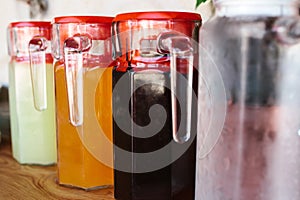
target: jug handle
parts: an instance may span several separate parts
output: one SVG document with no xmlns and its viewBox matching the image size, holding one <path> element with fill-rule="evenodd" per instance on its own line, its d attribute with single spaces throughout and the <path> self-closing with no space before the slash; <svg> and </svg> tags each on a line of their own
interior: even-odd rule
<svg viewBox="0 0 300 200">
<path fill-rule="evenodd" d="M 277 35 L 276 36 L 279 42 L 280 42 L 287 45 L 295 45 L 300 43 L 300 22 L 298 18 L 288 16 L 286 17 L 281 17 L 275 21 L 275 22 L 272 28 L 273 33 Z"/>
<path fill-rule="evenodd" d="M 160 53 L 170 53 L 170 73 L 171 95 L 172 121 L 172 136 L 175 142 L 182 144 L 186 142 L 190 139 L 191 135 L 191 128 L 192 106 L 192 94 L 193 90 L 192 86 L 193 82 L 193 63 L 194 57 L 192 45 L 190 38 L 181 34 L 175 33 L 170 33 L 162 33 L 158 38 L 158 49 Z M 177 92 L 178 87 L 177 83 L 180 65 L 177 63 L 185 63 L 187 66 L 186 70 L 187 87 L 185 97 L 181 97 Z M 179 134 L 180 130 L 178 130 L 178 108 L 177 97 L 181 98 L 185 98 L 186 102 L 185 109 L 181 109 L 181 116 L 186 116 L 185 120 L 181 119 L 183 121 L 185 121 L 184 128 L 184 134 Z"/>
<path fill-rule="evenodd" d="M 32 89 L 35 109 L 39 111 L 42 111 L 47 109 L 47 95 L 46 74 L 46 58 L 47 42 L 48 42 L 46 38 L 38 36 L 34 36 L 30 41 L 28 45 L 28 48 L 30 60 L 30 69 L 31 75 Z"/>
<path fill-rule="evenodd" d="M 75 35 L 75 36 L 68 38 L 64 41 L 64 63 L 67 92 L 68 96 L 69 116 L 70 121 L 73 126 L 78 126 L 82 125 L 83 121 L 83 70 L 84 54 L 90 50 L 92 41 L 88 36 L 82 35 Z"/>
</svg>

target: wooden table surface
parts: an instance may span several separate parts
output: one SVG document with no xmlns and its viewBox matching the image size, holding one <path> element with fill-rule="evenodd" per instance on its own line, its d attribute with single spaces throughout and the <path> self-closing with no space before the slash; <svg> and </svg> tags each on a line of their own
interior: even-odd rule
<svg viewBox="0 0 300 200">
<path fill-rule="evenodd" d="M 55 199 L 64 200 L 113 200 L 113 190 L 112 188 L 87 192 L 79 189 L 73 189 L 64 187 L 57 185 L 56 180 L 56 166 L 51 166 L 43 167 L 39 166 L 19 165 L 12 157 L 10 142 L 8 139 L 0 142 L 0 200 L 51 200 Z"/>
</svg>

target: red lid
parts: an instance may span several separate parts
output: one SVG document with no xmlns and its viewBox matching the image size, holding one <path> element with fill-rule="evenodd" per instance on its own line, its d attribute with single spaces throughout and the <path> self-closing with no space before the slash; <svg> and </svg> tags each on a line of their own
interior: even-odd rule
<svg viewBox="0 0 300 200">
<path fill-rule="evenodd" d="M 134 20 L 167 20 L 171 19 L 178 20 L 201 20 L 201 18 L 200 14 L 196 13 L 182 12 L 160 11 L 154 11 L 152 12 L 139 12 L 125 13 L 119 14 L 115 17 L 113 21 L 117 21 Z"/>
<path fill-rule="evenodd" d="M 13 28 L 14 27 L 43 27 L 47 28 L 51 27 L 51 22 L 45 21 L 23 21 L 21 22 L 13 22 L 9 24 L 9 27 Z"/>
<path fill-rule="evenodd" d="M 101 16 L 60 16 L 62 17 L 58 17 L 54 18 L 54 23 L 111 23 L 113 19 L 113 17 Z"/>
</svg>

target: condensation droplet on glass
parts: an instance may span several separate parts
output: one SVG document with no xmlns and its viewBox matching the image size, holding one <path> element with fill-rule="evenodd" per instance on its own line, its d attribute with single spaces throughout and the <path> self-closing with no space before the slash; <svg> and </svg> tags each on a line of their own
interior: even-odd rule
<svg viewBox="0 0 300 200">
<path fill-rule="evenodd" d="M 230 159 L 229 158 L 225 158 L 224 160 L 224 164 L 226 172 L 228 169 L 229 171 L 230 165 Z"/>
</svg>

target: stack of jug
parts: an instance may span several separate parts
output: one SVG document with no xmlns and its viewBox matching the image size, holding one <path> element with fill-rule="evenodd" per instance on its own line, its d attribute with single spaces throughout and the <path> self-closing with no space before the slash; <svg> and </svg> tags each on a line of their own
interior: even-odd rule
<svg viewBox="0 0 300 200">
<path fill-rule="evenodd" d="M 52 54 L 55 59 L 54 66 L 50 51 L 50 40 L 51 24 L 47 22 L 24 22 L 12 23 L 8 29 L 11 60 L 9 69 L 10 101 L 13 155 L 21 164 L 54 164 L 58 154 L 58 176 L 59 184 L 90 190 L 114 185 L 116 200 L 141 200 L 244 199 L 299 199 L 300 175 L 300 141 L 300 91 L 300 60 L 298 54 L 300 47 L 298 4 L 296 0 L 269 0 L 263 1 L 237 0 L 215 0 L 216 16 L 204 25 L 200 32 L 200 46 L 198 40 L 201 18 L 199 14 L 180 12 L 144 12 L 120 14 L 115 17 L 59 17 L 54 19 L 52 31 Z M 197 180 L 195 196 L 195 172 Z M 56 134 L 58 152 L 56 154 Z M 208 104 L 202 103 L 208 99 Z M 199 61 L 199 75 L 197 70 Z"/>
<path fill-rule="evenodd" d="M 42 22 L 25 23 L 26 28 L 38 25 L 39 32 L 28 35 L 29 40 L 11 39 L 12 48 L 20 44 L 21 48 L 11 52 L 12 56 L 24 49 L 25 53 L 13 57 L 11 71 L 11 86 L 12 124 L 14 130 L 19 130 L 20 126 L 15 124 L 21 113 L 14 111 L 15 102 L 28 98 L 35 113 L 26 120 L 40 118 L 40 114 L 49 110 L 54 114 L 53 95 L 55 90 L 55 100 L 58 159 L 58 184 L 90 190 L 115 185 L 115 198 L 120 199 L 194 199 L 196 150 L 196 115 L 197 71 L 194 67 L 198 65 L 198 51 L 197 47 L 198 33 L 202 21 L 199 14 L 180 12 L 142 12 L 136 13 L 119 14 L 116 18 L 80 16 L 74 17 L 56 17 L 52 26 L 52 54 L 55 59 L 53 67 L 49 49 L 50 24 Z M 16 77 L 16 71 L 23 69 L 28 75 L 25 80 Z M 43 134 L 48 130 L 55 130 L 54 118 L 50 124 L 51 128 L 40 130 Z M 48 27 L 47 36 L 42 35 L 45 23 Z M 36 122 L 30 127 L 35 130 L 42 122 Z M 16 97 L 21 90 L 31 94 Z M 115 35 L 111 38 L 111 24 Z M 17 137 L 13 133 L 13 147 Z M 9 28 L 13 37 L 15 29 Z M 55 134 L 48 141 L 55 141 Z M 116 62 L 111 62 L 113 53 Z M 30 131 L 29 127 L 23 127 L 25 131 Z M 113 182 L 113 171 L 111 167 L 115 167 Z M 20 88 L 16 93 L 14 88 Z M 19 84 L 20 79 L 25 83 Z M 35 151 L 30 155 L 36 155 Z M 18 41 L 17 45 L 12 42 Z"/>
</svg>

